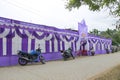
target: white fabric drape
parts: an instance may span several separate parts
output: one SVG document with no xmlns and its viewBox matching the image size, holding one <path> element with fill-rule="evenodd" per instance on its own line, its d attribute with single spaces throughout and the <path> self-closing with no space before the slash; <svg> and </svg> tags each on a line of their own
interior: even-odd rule
<svg viewBox="0 0 120 80">
<path fill-rule="evenodd" d="M 29 31 L 25 30 L 25 34 L 29 37 L 28 38 L 34 39 L 35 38 Z"/>
</svg>

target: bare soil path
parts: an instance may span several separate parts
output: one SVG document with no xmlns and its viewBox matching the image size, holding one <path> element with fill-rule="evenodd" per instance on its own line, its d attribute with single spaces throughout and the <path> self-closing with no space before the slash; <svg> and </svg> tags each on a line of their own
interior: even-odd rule
<svg viewBox="0 0 120 80">
<path fill-rule="evenodd" d="M 56 61 L 50 61 L 45 63 L 47 64 L 42 65 L 41 63 L 37 63 L 29 64 L 25 66 L 20 66 L 20 65 L 9 67 L 0 67 L 0 80 L 87 80 L 91 77 L 95 75 L 105 71 L 106 70 L 119 64 L 120 64 L 120 52 L 116 52 L 118 53 L 105 54 L 93 56 L 81 57 L 79 57 L 73 60 L 72 59 L 67 61 L 60 60 Z"/>
</svg>

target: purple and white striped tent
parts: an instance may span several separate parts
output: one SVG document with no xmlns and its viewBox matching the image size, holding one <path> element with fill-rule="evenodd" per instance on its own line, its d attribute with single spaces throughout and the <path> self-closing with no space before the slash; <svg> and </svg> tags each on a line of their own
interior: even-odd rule
<svg viewBox="0 0 120 80">
<path fill-rule="evenodd" d="M 60 54 L 60 50 L 64 50 L 68 48 L 68 47 L 72 47 L 73 51 L 74 52 L 80 49 L 80 39 L 77 31 L 68 30 L 64 29 L 60 29 L 53 27 L 42 25 L 29 23 L 21 21 L 4 18 L 0 17 L 0 66 L 7 66 L 14 65 L 18 64 L 17 59 L 18 59 L 17 54 L 17 50 L 22 50 L 28 52 L 37 48 L 39 43 L 40 45 L 41 43 L 41 47 L 44 58 L 45 56 L 46 61 L 53 60 L 61 59 L 62 58 Z M 97 55 L 98 54 L 107 53 L 105 52 L 105 48 L 106 48 L 110 49 L 111 45 L 111 39 L 102 38 L 98 36 L 93 36 L 95 35 L 88 34 L 88 41 L 86 46 L 85 44 L 85 49 L 88 50 L 89 50 L 90 45 L 91 47 L 92 45 L 95 51 Z M 75 52 L 74 55 L 76 55 Z M 88 54 L 89 56 L 89 53 Z"/>
</svg>

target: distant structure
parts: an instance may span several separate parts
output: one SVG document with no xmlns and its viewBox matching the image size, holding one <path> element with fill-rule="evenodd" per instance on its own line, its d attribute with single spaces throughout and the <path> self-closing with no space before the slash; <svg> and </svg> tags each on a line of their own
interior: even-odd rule
<svg viewBox="0 0 120 80">
<path fill-rule="evenodd" d="M 76 57 L 76 51 L 84 50 L 88 51 L 84 54 L 81 55 L 90 55 L 89 51 L 92 46 L 96 54 L 105 54 L 106 52 L 106 48 L 110 50 L 111 48 L 111 43 L 112 43 L 111 39 L 108 39 L 97 36 L 91 35 L 93 34 L 88 34 L 88 39 L 85 45 L 81 45 L 79 35 L 78 36 L 78 31 L 63 29 L 59 29 L 55 27 L 53 27 L 42 25 L 30 23 L 25 22 L 11 19 L 7 19 L 7 18 L 0 17 L 0 66 L 9 66 L 18 64 L 17 60 L 18 58 L 17 54 L 17 50 L 22 50 L 28 52 L 37 48 L 39 43 L 41 46 L 41 47 L 43 55 L 47 61 L 52 60 L 62 59 L 60 52 L 60 50 L 64 50 L 70 47 L 73 49 L 73 52 Z"/>
</svg>

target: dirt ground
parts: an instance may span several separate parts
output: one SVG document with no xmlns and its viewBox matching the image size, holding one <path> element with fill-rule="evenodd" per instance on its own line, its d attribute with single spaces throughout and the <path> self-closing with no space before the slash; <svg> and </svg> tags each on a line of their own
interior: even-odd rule
<svg viewBox="0 0 120 80">
<path fill-rule="evenodd" d="M 105 54 L 93 56 L 79 57 L 73 60 L 73 59 L 66 61 L 61 60 L 53 61 L 49 61 L 45 63 L 47 64 L 42 65 L 41 63 L 37 63 L 29 64 L 25 66 L 20 66 L 20 65 L 9 67 L 0 67 L 0 80 L 88 80 L 92 77 L 105 71 L 108 70 L 113 67 L 119 64 L 120 64 L 120 52 L 116 52 L 118 53 Z"/>
<path fill-rule="evenodd" d="M 99 74 L 97 74 L 89 79 L 90 80 L 120 80 L 120 65 L 118 65 L 116 66 L 106 70 L 103 72 Z"/>
</svg>

